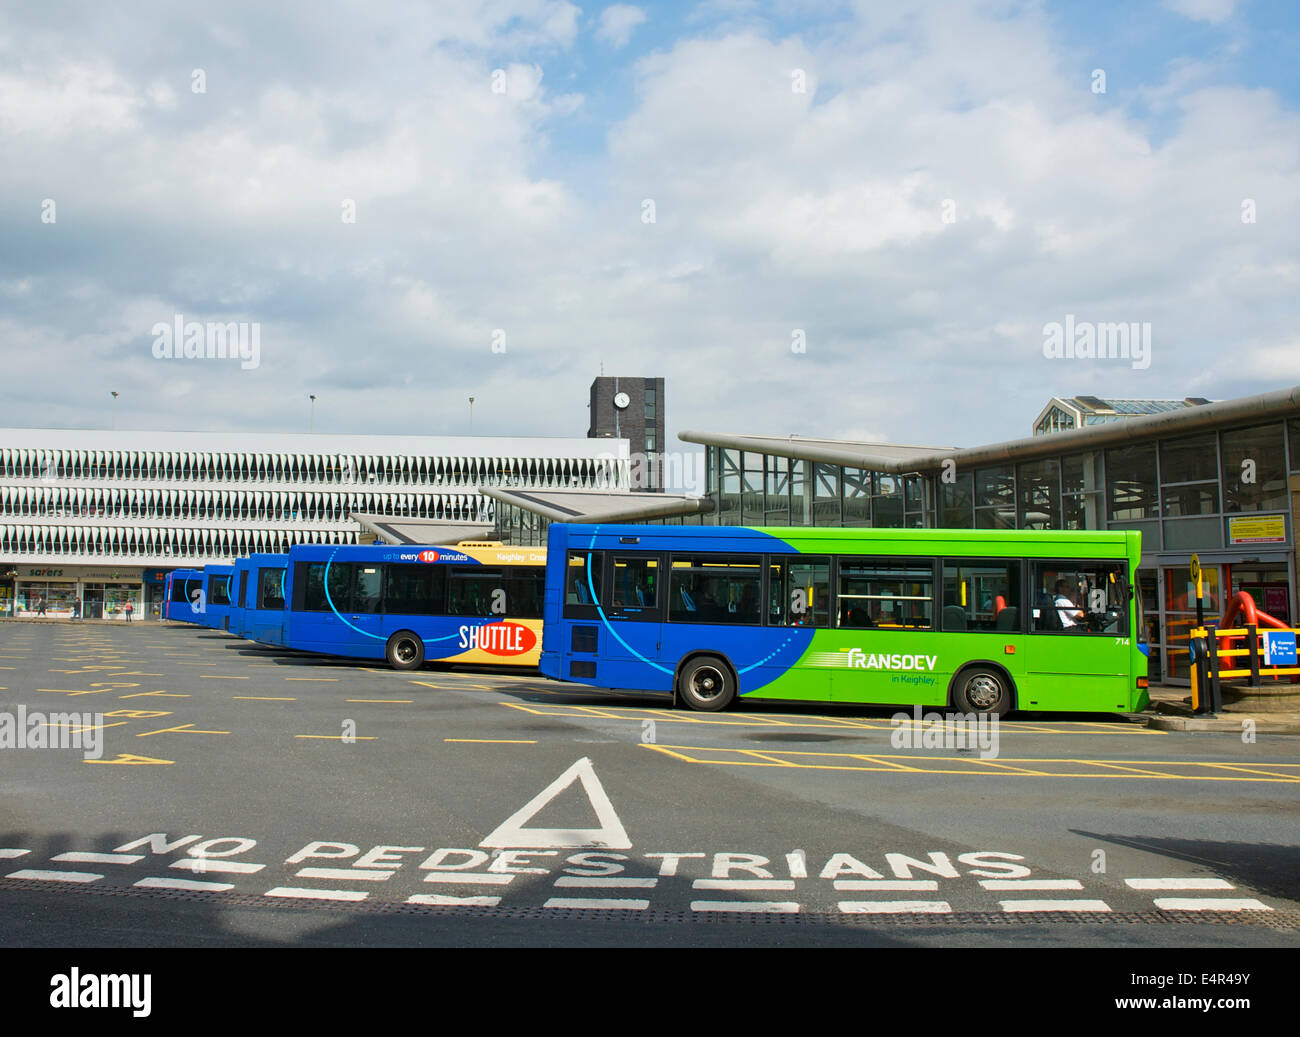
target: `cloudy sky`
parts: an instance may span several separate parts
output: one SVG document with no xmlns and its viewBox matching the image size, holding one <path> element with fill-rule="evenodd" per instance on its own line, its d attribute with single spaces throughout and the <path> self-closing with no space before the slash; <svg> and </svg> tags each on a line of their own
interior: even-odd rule
<svg viewBox="0 0 1300 1037">
<path fill-rule="evenodd" d="M 1300 384 L 1300 16 L 1292 0 L 1173 0 L 1138 4 L 983 0 L 573 5 L 565 0 L 459 0 L 271 5 L 80 4 L 6 5 L 0 24 L 0 425 L 108 428 L 115 390 L 118 428 L 306 431 L 313 392 L 318 432 L 464 434 L 472 394 L 477 434 L 584 435 L 588 383 L 599 373 L 666 377 L 670 444 L 682 428 L 968 445 L 1021 436 L 1051 394 L 1223 398 Z M 1075 321 L 1150 323 L 1151 363 L 1045 357 L 1044 324 Z M 156 325 L 185 321 L 259 324 L 259 362 L 156 358 Z"/>
</svg>

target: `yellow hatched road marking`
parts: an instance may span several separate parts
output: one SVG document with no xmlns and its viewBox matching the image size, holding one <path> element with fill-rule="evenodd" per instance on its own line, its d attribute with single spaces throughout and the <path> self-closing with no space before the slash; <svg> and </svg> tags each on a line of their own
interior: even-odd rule
<svg viewBox="0 0 1300 1037">
<path fill-rule="evenodd" d="M 378 699 L 346 699 L 345 702 L 352 703 L 380 703 L 403 704 L 413 704 L 414 700 Z"/>
<path fill-rule="evenodd" d="M 248 696 L 231 696 L 235 700 L 262 701 L 297 701 L 297 697 L 270 697 Z"/>
<path fill-rule="evenodd" d="M 84 763 L 99 764 L 144 765 L 172 765 L 174 761 L 152 758 L 130 754 L 120 754 L 114 759 L 83 760 Z"/>
<path fill-rule="evenodd" d="M 746 749 L 738 751 L 743 751 L 746 755 L 771 762 L 779 766 L 798 766 L 790 761 L 780 759 L 757 750 Z"/>
<path fill-rule="evenodd" d="M 595 707 L 576 704 L 550 706 L 503 701 L 499 704 L 540 716 L 572 717 L 597 716 L 603 719 L 638 721 L 653 717 L 675 723 L 731 727 L 757 726 L 771 728 L 893 731 L 899 726 L 891 718 L 855 719 L 811 715 L 786 718 L 734 713 L 723 716 L 691 713 L 659 707 Z M 1138 725 L 1125 722 L 1068 722 L 1058 726 L 1018 721 L 1000 723 L 1001 733 L 1072 734 L 1166 735 L 1164 731 L 1152 731 Z M 918 726 L 910 715 L 905 722 L 907 727 L 914 728 Z"/>
<path fill-rule="evenodd" d="M 290 681 L 307 681 L 330 682 L 337 682 L 339 678 L 300 677 L 286 677 L 283 679 Z"/>
<path fill-rule="evenodd" d="M 758 751 L 746 748 L 645 744 L 641 746 L 687 762 L 728 766 L 773 766 L 828 770 L 895 771 L 930 774 L 959 774 L 1014 777 L 1028 776 L 1128 779 L 1228 781 L 1300 783 L 1300 764 L 1264 764 L 1254 768 L 1220 762 L 1086 760 L 1070 758 L 1012 758 L 1008 760 L 982 760 L 972 757 L 908 756 L 781 750 Z M 1239 776 L 1223 774 L 1224 768 L 1246 772 Z"/>
<path fill-rule="evenodd" d="M 191 695 L 183 693 L 173 693 L 161 690 L 142 693 L 132 693 L 119 696 L 120 699 L 125 699 L 139 697 L 191 697 Z"/>
<path fill-rule="evenodd" d="M 308 739 L 343 740 L 349 741 L 356 740 L 376 740 L 376 736 L 356 736 L 301 734 L 293 736 L 296 738 Z"/>
<path fill-rule="evenodd" d="M 245 680 L 252 679 L 246 676 L 226 675 L 199 675 L 199 679 L 228 679 Z"/>
<path fill-rule="evenodd" d="M 158 734 L 165 733 L 207 734 L 224 735 L 228 735 L 232 733 L 227 731 L 196 729 L 193 724 L 185 724 L 178 727 L 142 733 L 135 737 L 145 737 Z"/>
<path fill-rule="evenodd" d="M 1265 775 L 1276 778 L 1286 778 L 1286 775 L 1279 774 L 1275 771 L 1265 770 L 1261 767 L 1273 766 L 1266 764 L 1261 766 L 1249 767 L 1242 765 L 1229 763 L 1220 762 L 1216 763 L 1205 763 L 1204 766 L 1209 766 L 1248 773 L 1256 773 Z"/>
</svg>

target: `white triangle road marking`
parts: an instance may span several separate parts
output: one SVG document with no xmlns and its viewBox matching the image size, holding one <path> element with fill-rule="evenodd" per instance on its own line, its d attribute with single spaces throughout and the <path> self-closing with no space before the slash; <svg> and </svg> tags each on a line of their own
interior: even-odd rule
<svg viewBox="0 0 1300 1037">
<path fill-rule="evenodd" d="M 581 847 L 627 849 L 632 845 L 625 829 L 595 773 L 591 760 L 585 757 L 576 762 L 518 811 L 487 836 L 479 845 L 488 848 L 577 848 Z M 522 827 L 575 781 L 580 781 L 601 826 L 591 829 L 547 829 Z"/>
</svg>

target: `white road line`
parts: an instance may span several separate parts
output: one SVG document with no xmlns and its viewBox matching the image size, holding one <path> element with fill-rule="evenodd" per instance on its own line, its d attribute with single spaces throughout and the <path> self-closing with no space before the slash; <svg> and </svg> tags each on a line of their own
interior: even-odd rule
<svg viewBox="0 0 1300 1037">
<path fill-rule="evenodd" d="M 755 890 L 778 891 L 793 891 L 796 883 L 792 880 L 742 879 L 698 879 L 693 881 L 693 888 L 701 890 Z"/>
<path fill-rule="evenodd" d="M 986 890 L 998 891 L 1037 890 L 1045 891 L 1050 890 L 1081 890 L 1083 886 L 1079 880 L 1069 879 L 986 879 L 979 882 L 980 886 Z"/>
<path fill-rule="evenodd" d="M 172 863 L 170 867 L 194 872 L 200 874 L 210 873 L 225 874 L 252 874 L 263 870 L 267 865 L 235 861 L 226 861 L 203 858 L 186 858 Z"/>
<path fill-rule="evenodd" d="M 913 913 L 952 913 L 952 908 L 947 901 L 841 901 L 838 905 L 840 912 L 851 914 L 890 914 Z"/>
<path fill-rule="evenodd" d="M 425 876 L 424 881 L 434 883 L 461 884 L 507 885 L 516 877 L 512 874 L 497 874 L 462 872 L 455 873 L 431 873 Z"/>
<path fill-rule="evenodd" d="M 609 898 L 568 898 L 558 897 L 548 899 L 544 904 L 544 908 L 639 910 L 646 910 L 649 905 L 649 900 Z"/>
<path fill-rule="evenodd" d="M 732 901 L 692 901 L 689 908 L 693 911 L 709 912 L 772 913 L 799 913 L 800 905 L 795 902 L 754 902 Z"/>
<path fill-rule="evenodd" d="M 94 852 L 70 851 L 51 858 L 53 862 L 113 864 L 132 864 L 144 859 L 142 855 Z"/>
<path fill-rule="evenodd" d="M 839 891 L 938 891 L 938 880 L 836 880 L 833 887 Z"/>
<path fill-rule="evenodd" d="M 1041 912 L 1108 912 L 1112 910 L 1104 901 L 1096 900 L 1003 900 L 998 902 L 1003 912 L 1018 912 L 1022 913 Z"/>
<path fill-rule="evenodd" d="M 233 884 L 228 883 L 208 882 L 178 878 L 164 877 L 148 877 L 133 883 L 135 887 L 183 890 L 212 891 L 227 891 L 234 888 Z"/>
<path fill-rule="evenodd" d="M 407 903 L 431 906 L 484 907 L 494 907 L 499 905 L 501 898 L 489 896 L 467 897 L 463 898 L 436 894 L 415 894 L 407 898 Z"/>
<path fill-rule="evenodd" d="M 1124 880 L 1130 888 L 1140 890 L 1227 890 L 1236 888 L 1224 879 L 1213 878 L 1132 878 Z"/>
<path fill-rule="evenodd" d="M 90 873 L 35 870 L 29 869 L 11 873 L 5 877 L 12 879 L 43 880 L 76 883 L 88 883 L 103 879 L 103 875 Z"/>
<path fill-rule="evenodd" d="M 11 859 L 23 856 L 28 854 L 32 851 L 26 849 L 10 848 L 0 848 L 0 859 Z"/>
<path fill-rule="evenodd" d="M 561 876 L 555 881 L 555 886 L 561 888 L 637 888 L 650 889 L 657 887 L 658 878 L 613 877 L 593 877 Z"/>
<path fill-rule="evenodd" d="M 1272 911 L 1272 908 L 1255 899 L 1243 898 L 1154 898 L 1155 907 L 1165 910 L 1186 910 L 1190 911 L 1203 910 L 1225 911 L 1254 910 Z"/>
<path fill-rule="evenodd" d="M 267 897 L 346 901 L 360 901 L 369 896 L 369 890 L 336 890 L 314 889 L 283 887 L 276 887 L 262 894 Z"/>
<path fill-rule="evenodd" d="M 296 872 L 295 878 L 335 879 L 374 881 L 384 881 L 392 877 L 396 871 L 385 869 L 327 868 L 307 867 Z"/>
</svg>

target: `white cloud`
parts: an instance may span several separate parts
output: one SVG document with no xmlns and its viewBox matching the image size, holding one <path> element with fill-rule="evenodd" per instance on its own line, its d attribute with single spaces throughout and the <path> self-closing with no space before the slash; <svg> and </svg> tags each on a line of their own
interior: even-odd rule
<svg viewBox="0 0 1300 1037">
<path fill-rule="evenodd" d="M 635 6 L 623 4 L 614 4 L 604 9 L 601 13 L 595 35 L 618 50 L 626 46 L 634 30 L 638 26 L 646 21 L 646 14 L 642 9 Z"/>
<path fill-rule="evenodd" d="M 1166 7 L 1188 18 L 1218 24 L 1231 18 L 1240 0 L 1165 0 Z"/>
<path fill-rule="evenodd" d="M 232 51 L 199 25 L 113 37 L 107 28 L 47 53 L 22 33 L 24 52 L 0 44 L 0 148 L 22 160 L 0 164 L 0 206 L 9 232 L 0 260 L 2 401 L 13 425 L 108 423 L 102 386 L 122 390 L 121 425 L 306 428 L 286 402 L 319 393 L 318 426 L 345 431 L 464 431 L 465 395 L 476 394 L 476 432 L 583 435 L 587 384 L 599 371 L 667 376 L 669 432 L 685 427 L 964 444 L 1024 435 L 1043 401 L 1057 393 L 1183 397 L 1210 371 L 1206 396 L 1255 391 L 1285 379 L 1297 321 L 1300 119 L 1268 91 L 1205 86 L 1195 66 L 1174 64 L 1148 97 L 1168 114 L 1159 139 L 1121 108 L 1099 104 L 1037 6 L 867 7 L 832 36 L 710 30 L 638 61 L 630 110 L 599 124 L 554 55 L 569 39 L 570 5 L 525 0 L 406 9 L 376 0 L 374 38 L 324 20 L 286 47 L 247 8 L 231 18 Z M 158 363 L 149 355 L 149 326 L 174 314 L 262 322 L 262 366 L 254 372 Z M 1045 361 L 1040 328 L 1070 312 L 1083 321 L 1152 321 L 1155 353 L 1151 369 Z M 560 123 L 598 129 L 591 152 L 565 149 Z M 206 47 L 210 93 L 191 95 L 187 73 Z M 40 223 L 39 201 L 58 199 L 58 224 Z M 1240 222 L 1242 198 L 1257 202 L 1258 223 Z M 507 70 L 507 94 L 492 92 L 492 69 Z M 793 68 L 807 70 L 807 93 L 791 90 Z M 507 352 L 491 352 L 493 329 L 506 331 Z M 356 201 L 356 223 L 339 218 L 343 199 Z M 805 332 L 807 353 L 791 352 L 793 330 Z M 655 200 L 656 222 L 642 222 L 644 198 Z M 183 59 L 164 63 L 182 38 Z"/>
</svg>

